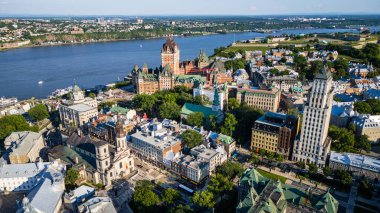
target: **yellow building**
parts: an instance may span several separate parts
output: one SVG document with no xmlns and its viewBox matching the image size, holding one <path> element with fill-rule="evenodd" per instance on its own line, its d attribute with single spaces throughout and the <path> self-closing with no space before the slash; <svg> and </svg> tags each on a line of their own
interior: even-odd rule
<svg viewBox="0 0 380 213">
<path fill-rule="evenodd" d="M 249 106 L 253 107 L 267 111 L 277 112 L 280 102 L 280 95 L 281 95 L 280 91 L 276 88 L 266 90 L 262 89 L 254 89 L 238 88 L 237 91 L 236 98 L 239 103 L 243 103 L 244 102 Z"/>
</svg>

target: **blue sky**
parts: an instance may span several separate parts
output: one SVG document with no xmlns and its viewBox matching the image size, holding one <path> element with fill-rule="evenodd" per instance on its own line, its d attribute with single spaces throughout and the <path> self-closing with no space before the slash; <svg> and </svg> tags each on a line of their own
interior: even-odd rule
<svg viewBox="0 0 380 213">
<path fill-rule="evenodd" d="M 185 0 L 90 0 L 0 0 L 0 15 L 4 15 L 15 14 L 19 15 L 23 14 L 28 15 L 270 15 L 295 14 L 380 14 L 380 0 Z"/>
</svg>

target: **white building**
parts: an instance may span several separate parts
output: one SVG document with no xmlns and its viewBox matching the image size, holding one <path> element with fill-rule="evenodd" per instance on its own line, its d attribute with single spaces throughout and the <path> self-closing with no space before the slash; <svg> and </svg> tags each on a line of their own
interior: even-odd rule
<svg viewBox="0 0 380 213">
<path fill-rule="evenodd" d="M 197 184 L 201 182 L 207 178 L 210 172 L 209 171 L 209 163 L 206 161 L 190 155 L 182 155 L 179 157 L 174 159 L 172 162 L 171 168 L 173 172 L 179 175 L 183 178 L 188 180 L 194 184 Z"/>
<path fill-rule="evenodd" d="M 357 177 L 362 177 L 363 175 L 371 179 L 380 178 L 380 159 L 368 156 L 358 154 L 350 153 L 339 153 L 332 151 L 330 155 L 329 167 L 335 170 L 344 170 L 352 172 L 353 175 Z"/>
<path fill-rule="evenodd" d="M 38 181 L 43 175 L 46 169 L 45 166 L 49 163 L 27 163 L 25 164 L 12 164 L 0 165 L 0 191 L 29 191 L 37 185 Z"/>
<path fill-rule="evenodd" d="M 51 213 L 56 213 L 61 212 L 62 202 L 62 196 L 64 192 L 65 188 L 64 181 L 64 175 L 65 173 L 64 166 L 55 162 L 44 165 L 45 171 L 41 177 L 38 181 L 38 185 L 31 190 L 27 196 L 22 199 L 21 203 L 18 203 L 20 208 L 17 211 L 17 213 L 25 212 L 26 213 L 42 212 Z"/>
<path fill-rule="evenodd" d="M 182 141 L 179 136 L 179 128 L 178 124 L 174 123 L 166 127 L 163 127 L 163 123 L 157 122 L 152 122 L 145 126 L 144 126 L 142 130 L 131 135 L 131 139 L 128 143 L 128 146 L 132 148 L 133 152 L 141 159 L 148 161 L 156 165 L 170 167 L 172 159 L 177 156 L 182 148 Z"/>
<path fill-rule="evenodd" d="M 98 116 L 97 104 L 97 100 L 87 97 L 86 99 L 82 90 L 76 85 L 75 85 L 73 89 L 71 100 L 67 100 L 62 103 L 59 108 L 59 112 L 61 121 L 61 123 L 67 126 L 69 125 L 78 127 L 90 121 L 90 119 Z"/>
<path fill-rule="evenodd" d="M 221 149 L 216 149 L 207 148 L 203 145 L 199 145 L 191 149 L 190 154 L 196 157 L 202 161 L 208 162 L 209 166 L 209 173 L 213 172 L 216 168 L 216 167 L 220 165 L 227 160 L 227 153 L 221 145 Z"/>
<path fill-rule="evenodd" d="M 298 161 L 302 161 L 308 163 L 314 163 L 319 167 L 324 167 L 327 156 L 330 151 L 331 139 L 327 137 L 331 113 L 333 97 L 332 77 L 326 66 L 315 76 L 312 86 L 310 93 L 309 91 L 308 103 L 305 105 L 301 131 L 300 140 L 295 142 L 293 156 L 293 160 Z"/>
<path fill-rule="evenodd" d="M 380 115 L 360 115 L 355 119 L 354 123 L 356 127 L 357 133 L 361 135 L 367 135 L 370 141 L 376 142 L 380 140 Z"/>
<path fill-rule="evenodd" d="M 95 197 L 90 199 L 78 207 L 80 213 L 117 213 L 112 201 L 109 197 Z"/>
<path fill-rule="evenodd" d="M 215 94 L 215 90 L 213 87 L 209 88 L 205 88 L 200 84 L 198 87 L 193 89 L 193 96 L 194 98 L 197 96 L 203 95 L 207 97 L 211 103 L 212 102 L 214 101 Z M 221 107 L 221 110 L 223 110 L 224 101 L 228 99 L 228 92 L 227 94 L 224 90 L 218 89 L 218 93 L 219 103 L 222 103 L 220 107 Z"/>
</svg>

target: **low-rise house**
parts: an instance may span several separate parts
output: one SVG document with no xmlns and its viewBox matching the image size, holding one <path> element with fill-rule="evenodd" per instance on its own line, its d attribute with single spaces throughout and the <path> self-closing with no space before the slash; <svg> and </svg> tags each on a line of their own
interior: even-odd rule
<svg viewBox="0 0 380 213">
<path fill-rule="evenodd" d="M 6 154 L 3 156 L 12 164 L 20 164 L 24 163 L 35 162 L 39 160 L 40 156 L 40 151 L 44 148 L 45 144 L 42 134 L 28 131 L 24 131 L 22 132 L 14 132 L 10 135 L 4 140 L 4 146 L 6 150 Z"/>
<path fill-rule="evenodd" d="M 229 136 L 210 131 L 207 137 L 210 141 L 212 146 L 214 147 L 218 145 L 218 144 L 223 146 L 225 151 L 226 151 L 228 159 L 229 158 L 231 158 L 232 154 L 235 152 L 236 148 L 236 140 Z"/>
<path fill-rule="evenodd" d="M 179 175 L 184 179 L 189 181 L 190 182 L 195 185 L 197 185 L 202 182 L 208 177 L 209 173 L 209 163 L 206 161 L 195 157 L 190 155 L 181 155 L 173 160 L 171 163 L 171 170 L 175 173 Z"/>
<path fill-rule="evenodd" d="M 84 203 L 80 205 L 78 209 L 79 213 L 117 213 L 117 212 L 110 197 L 95 197 L 90 199 Z"/>
<path fill-rule="evenodd" d="M 203 145 L 200 145 L 195 147 L 190 150 L 190 154 L 194 156 L 199 160 L 207 162 L 209 165 L 209 173 L 213 172 L 216 168 L 216 167 L 220 165 L 227 160 L 227 156 L 225 151 L 222 149 L 223 150 L 222 153 L 218 152 L 218 151 L 211 148 L 207 148 L 207 147 Z"/>
<path fill-rule="evenodd" d="M 376 142 L 380 140 L 380 115 L 361 115 L 357 117 L 356 118 L 353 123 L 355 124 L 356 128 L 357 134 L 362 135 L 367 135 L 370 141 Z"/>
<path fill-rule="evenodd" d="M 63 198 L 65 207 L 69 209 L 74 212 L 78 212 L 78 206 L 82 204 L 86 201 L 93 197 L 95 194 L 95 188 L 90 187 L 85 185 L 83 185 L 67 193 L 66 192 Z"/>
<path fill-rule="evenodd" d="M 373 157 L 352 153 L 339 153 L 332 151 L 330 154 L 329 167 L 335 170 L 345 170 L 350 172 L 356 177 L 360 178 L 364 176 L 371 179 L 380 179 L 380 159 Z"/>
</svg>

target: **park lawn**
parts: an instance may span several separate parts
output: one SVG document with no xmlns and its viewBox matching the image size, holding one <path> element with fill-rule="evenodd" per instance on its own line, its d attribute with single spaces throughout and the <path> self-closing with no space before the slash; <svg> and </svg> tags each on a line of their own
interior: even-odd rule
<svg viewBox="0 0 380 213">
<path fill-rule="evenodd" d="M 286 183 L 284 182 L 288 179 L 287 178 L 265 171 L 261 169 L 257 168 L 256 170 L 262 175 L 265 177 L 270 178 L 268 179 L 279 180 L 283 183 Z"/>
<path fill-rule="evenodd" d="M 256 51 L 254 50 L 262 51 L 264 55 L 266 53 L 264 52 L 271 49 L 270 47 L 262 46 L 232 46 L 228 47 L 225 51 L 224 49 L 224 52 L 237 52 L 238 50 L 249 51 Z"/>
</svg>

